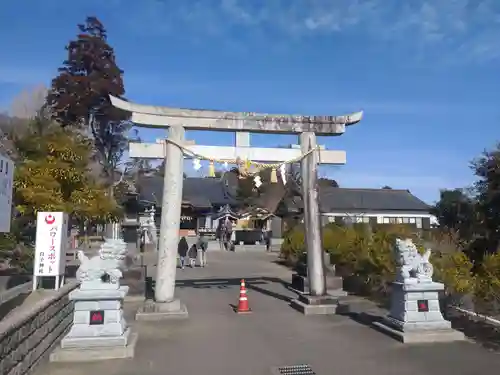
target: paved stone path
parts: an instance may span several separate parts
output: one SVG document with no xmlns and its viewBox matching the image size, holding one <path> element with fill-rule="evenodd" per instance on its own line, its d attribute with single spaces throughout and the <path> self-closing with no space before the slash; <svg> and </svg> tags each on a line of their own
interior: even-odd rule
<svg viewBox="0 0 500 375">
<path fill-rule="evenodd" d="M 288 301 L 293 295 L 280 280 L 291 280 L 291 272 L 275 263 L 276 254 L 215 252 L 210 255 L 208 268 L 179 270 L 177 295 L 186 303 L 190 316 L 188 320 L 180 321 L 138 323 L 128 320 L 140 334 L 135 359 L 79 364 L 50 364 L 39 370 L 38 375 L 86 375 L 90 374 L 117 375 L 231 375 L 270 375 L 273 366 L 299 364 L 309 364 L 318 375 L 359 375 L 363 374 L 390 375 L 473 375 L 497 372 L 500 367 L 500 356 L 472 343 L 437 344 L 421 346 L 405 346 L 379 332 L 344 316 L 305 317 L 288 306 Z M 237 303 L 240 278 L 246 278 L 249 288 L 248 295 L 253 314 L 240 316 L 233 313 L 230 305 Z M 138 305 L 127 305 L 127 314 L 133 313 Z"/>
</svg>

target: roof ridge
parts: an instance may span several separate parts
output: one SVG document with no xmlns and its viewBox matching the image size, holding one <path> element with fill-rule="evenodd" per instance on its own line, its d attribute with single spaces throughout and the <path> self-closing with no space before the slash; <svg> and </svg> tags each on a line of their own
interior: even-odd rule
<svg viewBox="0 0 500 375">
<path fill-rule="evenodd" d="M 411 194 L 411 192 L 407 189 L 396 189 L 390 188 L 392 189 L 374 188 L 355 188 L 337 187 L 329 186 L 325 186 L 321 188 L 326 188 L 329 190 L 339 189 L 340 190 L 362 191 L 384 191 L 403 192 L 407 192 Z"/>
</svg>

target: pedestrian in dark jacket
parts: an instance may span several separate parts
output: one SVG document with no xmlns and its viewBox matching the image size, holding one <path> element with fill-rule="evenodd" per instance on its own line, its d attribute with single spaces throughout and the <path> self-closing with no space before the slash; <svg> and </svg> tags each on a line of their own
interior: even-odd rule
<svg viewBox="0 0 500 375">
<path fill-rule="evenodd" d="M 196 266 L 197 254 L 197 247 L 194 243 L 189 249 L 188 253 L 189 263 L 191 268 L 193 268 Z"/>
<path fill-rule="evenodd" d="M 271 243 L 271 238 L 272 236 L 271 231 L 266 231 L 264 234 L 264 239 L 266 247 L 266 251 L 268 252 L 270 251 Z"/>
<path fill-rule="evenodd" d="M 181 270 L 185 268 L 185 260 L 188 251 L 189 245 L 185 237 L 182 237 L 179 242 L 178 247 L 178 252 L 180 263 Z"/>
</svg>

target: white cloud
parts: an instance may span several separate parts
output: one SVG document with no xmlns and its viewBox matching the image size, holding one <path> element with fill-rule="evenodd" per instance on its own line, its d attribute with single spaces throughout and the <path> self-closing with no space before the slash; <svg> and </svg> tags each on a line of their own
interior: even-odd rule
<svg viewBox="0 0 500 375">
<path fill-rule="evenodd" d="M 144 0 L 134 5 L 125 0 L 114 0 L 113 5 L 121 4 L 131 15 L 126 17 L 135 30 L 145 33 L 173 33 L 177 35 L 222 36 L 227 39 L 239 37 L 245 32 L 249 35 L 262 35 L 271 30 L 275 36 L 298 38 L 320 34 L 327 35 L 343 33 L 363 34 L 373 40 L 396 41 L 410 47 L 419 53 L 431 46 L 438 48 L 447 48 L 455 52 L 453 58 L 467 60 L 488 60 L 500 58 L 500 2 L 496 0 L 422 0 L 418 1 L 386 0 L 267 0 L 263 1 L 231 0 L 196 0 L 191 1 L 163 0 Z"/>
</svg>

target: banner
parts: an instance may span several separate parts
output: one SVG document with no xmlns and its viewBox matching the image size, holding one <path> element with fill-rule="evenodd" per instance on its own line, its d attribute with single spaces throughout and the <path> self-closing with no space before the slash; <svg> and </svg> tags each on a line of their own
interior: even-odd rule
<svg viewBox="0 0 500 375">
<path fill-rule="evenodd" d="M 34 276 L 57 276 L 65 274 L 66 258 L 66 248 L 68 244 L 68 240 L 67 236 L 68 230 L 68 215 L 62 212 L 38 212 L 37 217 L 36 239 L 34 267 Z"/>
</svg>

